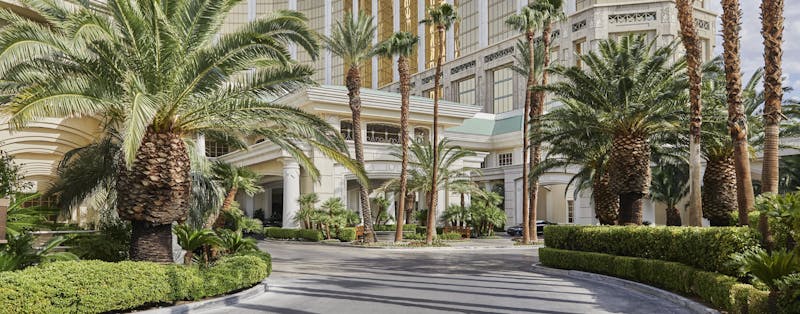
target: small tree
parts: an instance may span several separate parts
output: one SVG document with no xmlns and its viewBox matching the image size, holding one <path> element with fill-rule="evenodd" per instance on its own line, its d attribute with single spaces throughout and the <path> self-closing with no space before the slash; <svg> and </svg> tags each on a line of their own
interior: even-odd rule
<svg viewBox="0 0 800 314">
<path fill-rule="evenodd" d="M 193 260 L 194 252 L 201 247 L 218 243 L 219 239 L 211 229 L 195 229 L 185 224 L 180 224 L 173 227 L 173 232 L 177 239 L 178 245 L 186 252 L 184 256 L 184 265 L 191 265 Z"/>
<path fill-rule="evenodd" d="M 319 200 L 319 199 L 316 193 L 310 193 L 300 196 L 297 201 L 301 209 L 294 215 L 293 220 L 296 223 L 303 223 L 303 228 L 308 229 L 313 228 L 312 221 L 313 214 L 316 210 L 315 205 Z"/>
</svg>

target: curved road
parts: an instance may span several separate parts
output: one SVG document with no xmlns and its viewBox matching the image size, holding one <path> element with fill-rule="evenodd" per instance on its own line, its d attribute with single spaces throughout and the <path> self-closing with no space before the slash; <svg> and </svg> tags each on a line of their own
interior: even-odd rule
<svg viewBox="0 0 800 314">
<path fill-rule="evenodd" d="M 204 313 L 399 313 L 404 314 L 427 313 L 678 313 L 690 313 L 673 303 L 625 289 L 587 281 L 531 273 L 531 264 L 537 260 L 536 250 L 531 248 L 481 249 L 430 249 L 398 250 L 354 248 L 283 242 L 262 242 L 260 246 L 272 254 L 275 271 L 269 279 L 270 291 L 264 295 L 248 299 L 244 302 Z"/>
</svg>

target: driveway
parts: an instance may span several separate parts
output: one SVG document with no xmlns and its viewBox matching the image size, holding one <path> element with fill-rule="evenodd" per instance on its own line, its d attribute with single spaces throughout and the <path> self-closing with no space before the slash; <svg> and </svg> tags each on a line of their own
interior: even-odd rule
<svg viewBox="0 0 800 314">
<path fill-rule="evenodd" d="M 532 248 L 480 249 L 407 249 L 399 250 L 340 247 L 282 242 L 261 242 L 261 247 L 273 255 L 274 271 L 269 280 L 270 292 L 241 303 L 204 313 L 398 313 L 405 314 L 428 313 L 691 313 L 675 304 L 626 289 L 593 282 L 537 274 L 530 271 L 532 265 L 537 259 L 537 250 Z"/>
</svg>

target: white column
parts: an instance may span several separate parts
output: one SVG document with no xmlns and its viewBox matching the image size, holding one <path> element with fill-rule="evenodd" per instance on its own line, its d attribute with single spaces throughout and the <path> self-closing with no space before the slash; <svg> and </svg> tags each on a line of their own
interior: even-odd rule
<svg viewBox="0 0 800 314">
<path fill-rule="evenodd" d="M 292 221 L 294 216 L 299 210 L 299 205 L 297 200 L 300 196 L 300 168 L 298 163 L 294 159 L 288 158 L 284 158 L 283 163 L 283 228 L 297 228 L 297 225 Z"/>
<path fill-rule="evenodd" d="M 264 219 L 271 217 L 272 213 L 272 189 L 270 188 L 265 188 L 264 191 L 264 202 L 263 206 L 264 214 Z"/>
<path fill-rule="evenodd" d="M 196 142 L 196 146 L 197 154 L 200 156 L 206 156 L 206 145 L 205 138 L 204 134 L 198 132 Z"/>
<path fill-rule="evenodd" d="M 478 0 L 478 37 L 479 49 L 484 48 L 488 46 L 488 0 Z"/>
<path fill-rule="evenodd" d="M 325 11 L 324 22 L 324 36 L 331 36 L 332 12 L 332 0 L 324 0 Z M 326 85 L 332 85 L 332 55 L 330 51 L 326 49 L 324 57 L 325 70 L 324 77 L 324 81 Z"/>
<path fill-rule="evenodd" d="M 528 1 L 526 0 L 518 0 L 517 3 L 518 1 L 516 12 L 519 13 L 522 9 L 525 5 L 526 6 Z"/>
<path fill-rule="evenodd" d="M 255 195 L 251 196 L 249 195 L 245 195 L 245 204 L 242 204 L 243 209 L 245 216 L 252 217 L 255 210 Z"/>
<path fill-rule="evenodd" d="M 289 48 L 290 54 L 292 59 L 296 60 L 297 58 L 297 47 L 294 43 L 290 43 Z M 288 10 L 297 11 L 297 0 L 288 0 Z"/>
<path fill-rule="evenodd" d="M 248 21 L 254 21 L 256 16 L 256 0 L 249 0 L 247 1 L 248 9 Z"/>
<path fill-rule="evenodd" d="M 385 196 L 389 202 L 389 207 L 388 205 L 387 212 L 388 216 L 394 219 L 396 218 L 395 213 L 396 209 L 399 204 L 396 200 L 396 193 L 392 192 L 387 192 L 389 193 L 385 193 Z"/>
<path fill-rule="evenodd" d="M 426 51 L 425 50 L 426 30 L 426 25 L 419 23 L 417 33 L 419 37 L 418 49 L 418 72 L 424 71 L 426 67 L 425 56 Z M 418 22 L 426 18 L 426 12 L 425 1 L 420 0 L 418 3 Z"/>
<path fill-rule="evenodd" d="M 378 87 L 379 74 L 378 73 L 378 60 L 379 56 L 373 56 L 371 62 L 372 66 L 371 68 L 372 70 L 370 74 L 372 77 L 371 84 L 372 82 L 371 89 L 377 89 Z M 371 0 L 371 13 L 373 17 L 373 25 L 377 27 L 379 15 L 378 14 L 378 4 L 379 6 L 378 0 Z M 378 32 L 376 32 L 373 38 L 373 45 L 376 45 L 378 42 Z M 355 4 L 358 1 L 354 1 Z"/>
</svg>

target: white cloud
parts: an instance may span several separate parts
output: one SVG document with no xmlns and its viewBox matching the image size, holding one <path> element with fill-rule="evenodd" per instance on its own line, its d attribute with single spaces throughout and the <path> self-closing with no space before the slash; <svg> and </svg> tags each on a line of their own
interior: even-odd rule
<svg viewBox="0 0 800 314">
<path fill-rule="evenodd" d="M 760 0 L 741 0 L 743 15 L 742 19 L 741 42 L 742 67 L 747 76 L 756 69 L 763 66 L 763 40 L 760 33 L 761 29 L 760 10 Z M 783 62 L 783 71 L 787 78 L 786 85 L 793 87 L 795 91 L 788 96 L 800 97 L 800 6 L 787 4 L 784 9 L 785 20 Z M 711 0 L 710 7 L 721 16 L 721 7 L 719 1 Z M 722 54 L 722 39 L 720 34 L 717 38 L 716 54 Z M 720 21 L 718 21 L 718 29 L 721 33 Z"/>
</svg>

